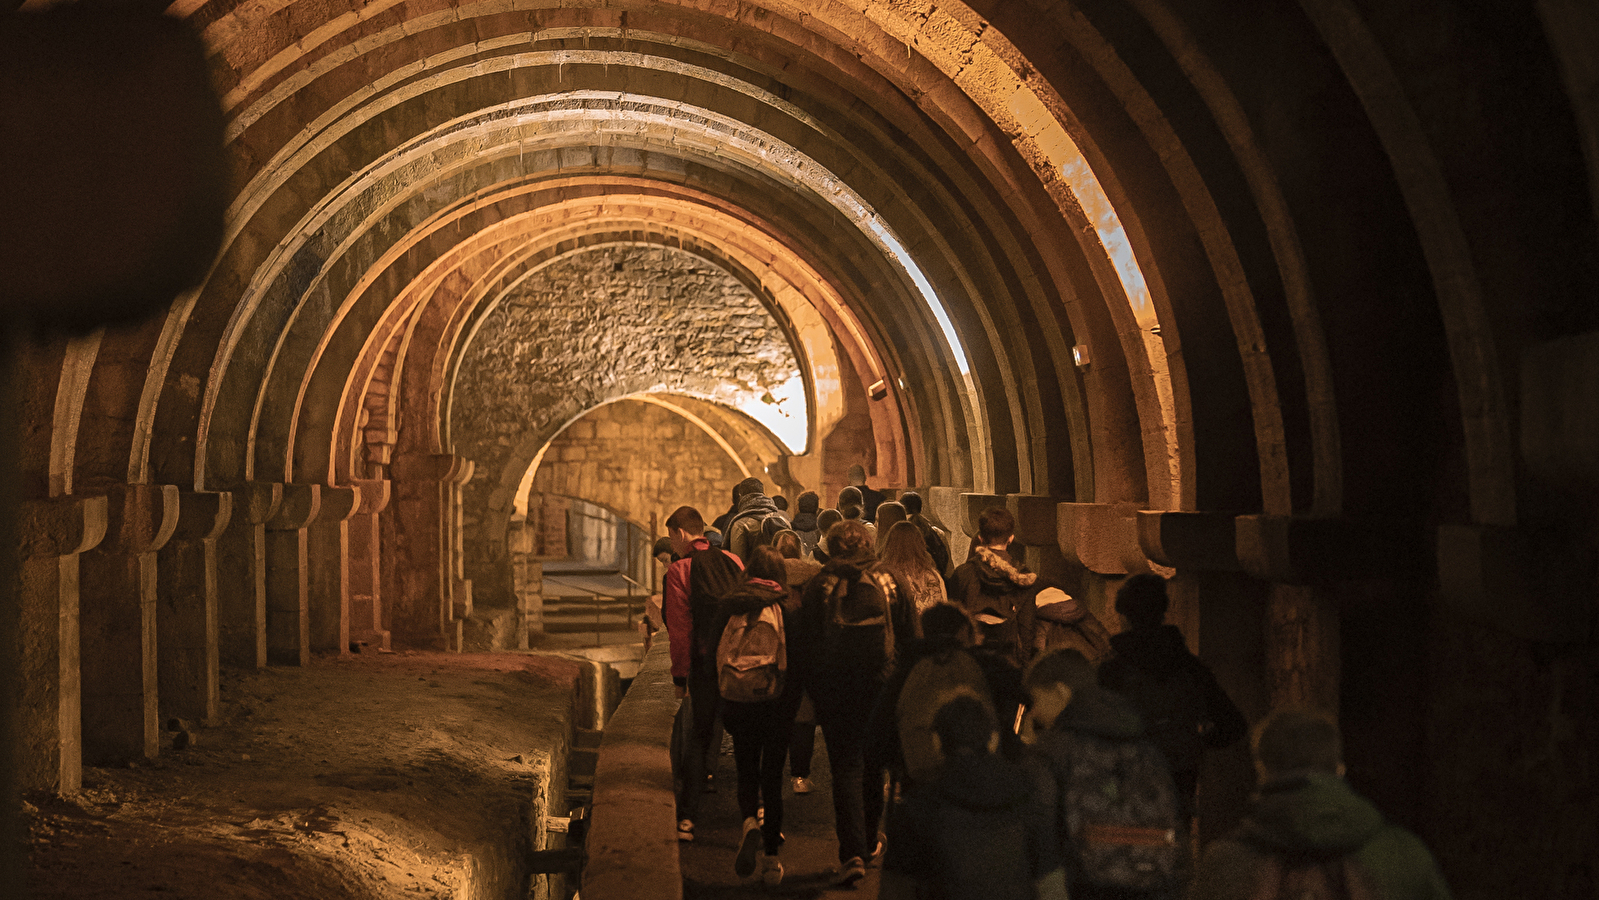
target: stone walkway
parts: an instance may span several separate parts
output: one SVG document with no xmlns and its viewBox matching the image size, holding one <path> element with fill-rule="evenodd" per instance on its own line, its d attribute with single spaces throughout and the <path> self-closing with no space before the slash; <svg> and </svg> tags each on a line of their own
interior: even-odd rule
<svg viewBox="0 0 1599 900">
<path fill-rule="evenodd" d="M 877 897 L 879 869 L 870 866 L 866 878 L 850 889 L 832 886 L 838 863 L 833 827 L 830 774 L 824 745 L 818 731 L 810 794 L 795 796 L 790 781 L 785 780 L 785 842 L 781 855 L 785 873 L 782 885 L 768 890 L 757 878 L 742 880 L 733 873 L 733 863 L 741 828 L 735 793 L 736 777 L 730 742 L 725 743 L 714 778 L 717 791 L 703 798 L 694 841 L 679 843 L 685 900 L 733 900 L 737 898 L 777 897 L 864 900 Z"/>
</svg>

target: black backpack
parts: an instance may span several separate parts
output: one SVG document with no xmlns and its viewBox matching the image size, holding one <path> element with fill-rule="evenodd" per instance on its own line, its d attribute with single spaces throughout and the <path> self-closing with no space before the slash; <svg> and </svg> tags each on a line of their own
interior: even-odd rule
<svg viewBox="0 0 1599 900">
<path fill-rule="evenodd" d="M 713 669 L 721 633 L 716 627 L 719 609 L 724 597 L 743 584 L 742 566 L 720 548 L 712 547 L 690 554 L 688 602 L 692 625 L 694 655 L 704 661 L 708 669 Z"/>
<path fill-rule="evenodd" d="M 1174 772 L 1194 771 L 1199 767 L 1205 748 L 1202 727 L 1208 719 L 1205 686 L 1198 674 L 1188 667 L 1181 667 L 1162 678 L 1137 667 L 1128 666 L 1128 679 L 1116 689 L 1129 699 L 1145 719 L 1147 739 L 1160 749 Z"/>
</svg>

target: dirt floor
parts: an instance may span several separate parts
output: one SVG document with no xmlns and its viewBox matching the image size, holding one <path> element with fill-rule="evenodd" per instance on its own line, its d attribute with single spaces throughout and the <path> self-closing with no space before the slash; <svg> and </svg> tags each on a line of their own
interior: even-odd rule
<svg viewBox="0 0 1599 900">
<path fill-rule="evenodd" d="M 550 749 L 565 752 L 578 664 L 561 658 L 522 654 L 368 653 L 316 660 L 308 667 L 222 672 L 223 723 L 193 730 L 193 746 L 173 746 L 177 733 L 164 729 L 160 759 L 121 768 L 84 768 L 84 791 L 71 797 L 33 796 L 25 807 L 32 835 L 31 891 L 35 897 L 86 900 L 135 897 L 401 900 L 514 896 L 531 836 L 530 803 L 549 774 Z"/>
</svg>

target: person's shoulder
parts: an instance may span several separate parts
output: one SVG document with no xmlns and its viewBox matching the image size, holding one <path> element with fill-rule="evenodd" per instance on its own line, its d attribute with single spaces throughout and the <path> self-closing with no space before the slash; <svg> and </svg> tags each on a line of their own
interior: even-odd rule
<svg viewBox="0 0 1599 900">
<path fill-rule="evenodd" d="M 1430 850 L 1418 836 L 1403 827 L 1385 822 L 1383 826 L 1354 856 L 1361 867 L 1396 900 L 1447 900 L 1450 894 Z"/>
</svg>

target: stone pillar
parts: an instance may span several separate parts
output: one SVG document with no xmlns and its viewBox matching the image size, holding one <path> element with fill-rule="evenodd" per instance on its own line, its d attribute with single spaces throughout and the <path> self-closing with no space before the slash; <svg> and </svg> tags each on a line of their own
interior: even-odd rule
<svg viewBox="0 0 1599 900">
<path fill-rule="evenodd" d="M 964 562 L 969 554 L 972 530 L 966 520 L 964 496 L 958 488 L 932 486 L 923 493 L 924 501 L 923 515 L 947 532 L 952 566 L 958 566 Z"/>
<path fill-rule="evenodd" d="M 222 663 L 248 668 L 261 668 L 267 664 L 266 617 L 266 521 L 275 514 L 282 500 L 282 484 L 249 481 L 233 490 L 233 514 L 217 543 L 219 651 Z"/>
<path fill-rule="evenodd" d="M 516 598 L 515 604 L 517 645 L 519 649 L 528 649 L 528 634 L 543 634 L 542 563 L 533 558 L 533 535 L 524 518 L 517 518 L 512 521 L 507 537 L 513 572 L 513 587 Z"/>
<path fill-rule="evenodd" d="M 208 725 L 215 724 L 220 715 L 217 541 L 232 517 L 232 493 L 182 492 L 179 498 L 179 513 L 176 531 L 157 557 L 157 644 L 158 692 L 162 716 L 196 720 Z"/>
<path fill-rule="evenodd" d="M 360 505 L 361 495 L 356 487 L 324 487 L 320 488 L 320 506 L 318 514 L 307 530 L 308 558 L 308 613 L 310 650 L 322 652 L 333 651 L 343 654 L 349 653 L 351 617 L 349 568 L 350 552 L 349 519 Z"/>
<path fill-rule="evenodd" d="M 106 541 L 82 556 L 80 576 L 81 597 L 80 617 L 84 760 L 93 764 L 113 763 L 140 757 L 155 758 L 159 752 L 159 720 L 156 624 L 157 598 L 157 552 L 171 538 L 178 521 L 180 493 L 176 485 L 115 485 L 108 495 L 108 525 Z"/>
<path fill-rule="evenodd" d="M 363 644 L 386 650 L 390 649 L 390 632 L 383 626 L 384 604 L 384 562 L 381 513 L 388 507 L 391 495 L 391 483 L 386 480 L 365 480 L 354 482 L 360 493 L 360 501 L 347 529 L 349 542 L 348 571 L 350 599 L 348 643 Z"/>
<path fill-rule="evenodd" d="M 13 763 L 21 789 L 73 793 L 81 788 L 82 730 L 80 662 L 79 587 L 80 554 L 100 544 L 108 528 L 108 503 L 105 497 L 65 497 L 21 503 L 19 525 L 19 656 L 17 744 Z"/>
<path fill-rule="evenodd" d="M 266 522 L 265 632 L 268 662 L 277 665 L 307 665 L 310 653 L 309 599 L 308 526 L 317 517 L 320 507 L 320 486 L 313 484 L 283 484 L 282 501 L 275 514 Z"/>
<path fill-rule="evenodd" d="M 457 478 L 470 462 L 454 454 L 407 454 L 396 457 L 391 470 L 394 495 L 391 508 L 394 524 L 394 591 L 389 609 L 391 630 L 400 641 L 431 648 L 459 647 L 457 628 L 453 627 L 452 594 L 456 576 L 452 564 L 454 548 L 449 526 L 453 520 L 450 507 L 457 490 Z"/>
</svg>

